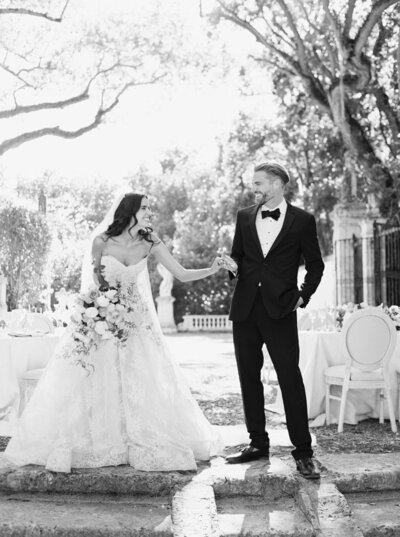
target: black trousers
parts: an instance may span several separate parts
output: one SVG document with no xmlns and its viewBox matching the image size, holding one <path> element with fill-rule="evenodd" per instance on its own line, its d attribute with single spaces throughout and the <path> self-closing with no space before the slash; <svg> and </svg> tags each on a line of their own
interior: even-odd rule
<svg viewBox="0 0 400 537">
<path fill-rule="evenodd" d="M 286 418 L 287 427 L 290 439 L 295 448 L 292 452 L 293 458 L 311 457 L 313 453 L 311 446 L 311 437 L 309 431 L 305 389 L 299 367 L 299 349 L 297 325 L 297 316 L 294 312 L 281 319 L 276 320 L 269 317 L 263 304 L 260 292 L 258 292 L 251 313 L 244 322 L 233 322 L 233 335 L 235 351 L 241 387 L 246 424 L 253 447 L 269 447 L 269 437 L 265 429 L 266 423 L 264 405 L 264 391 L 261 379 L 261 371 L 263 364 L 262 346 L 265 343 L 276 371 L 279 384 L 281 389 Z"/>
</svg>

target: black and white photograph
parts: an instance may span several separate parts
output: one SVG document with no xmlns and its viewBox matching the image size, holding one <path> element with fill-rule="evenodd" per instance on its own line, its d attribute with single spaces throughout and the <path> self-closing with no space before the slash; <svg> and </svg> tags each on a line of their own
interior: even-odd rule
<svg viewBox="0 0 400 537">
<path fill-rule="evenodd" d="M 400 537 L 400 0 L 0 0 L 0 537 Z"/>
</svg>

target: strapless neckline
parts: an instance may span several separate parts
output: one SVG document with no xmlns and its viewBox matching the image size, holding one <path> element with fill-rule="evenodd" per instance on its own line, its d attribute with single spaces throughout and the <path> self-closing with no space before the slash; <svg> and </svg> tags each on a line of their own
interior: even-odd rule
<svg viewBox="0 0 400 537">
<path fill-rule="evenodd" d="M 126 265 L 114 256 L 107 254 L 102 256 L 102 260 L 104 258 L 110 258 L 114 260 L 120 265 L 125 268 L 130 268 L 138 266 L 143 261 L 147 259 L 147 256 L 143 257 L 141 260 L 136 263 L 128 265 Z"/>
</svg>

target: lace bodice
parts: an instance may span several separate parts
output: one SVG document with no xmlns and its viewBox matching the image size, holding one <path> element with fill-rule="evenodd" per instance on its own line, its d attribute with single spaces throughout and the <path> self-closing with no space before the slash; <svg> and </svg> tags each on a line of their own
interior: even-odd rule
<svg viewBox="0 0 400 537">
<path fill-rule="evenodd" d="M 140 298 L 144 298 L 143 294 L 145 290 L 144 286 L 147 273 L 147 257 L 143 258 L 137 263 L 133 265 L 125 265 L 112 255 L 103 255 L 100 263 L 103 265 L 102 274 L 109 285 L 113 287 L 116 286 L 120 287 L 122 295 L 125 295 L 128 300 L 136 301 Z"/>
</svg>

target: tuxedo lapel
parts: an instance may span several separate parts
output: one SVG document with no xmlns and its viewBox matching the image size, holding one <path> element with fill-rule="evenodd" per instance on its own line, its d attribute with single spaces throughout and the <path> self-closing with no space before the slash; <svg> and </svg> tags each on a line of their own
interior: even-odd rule
<svg viewBox="0 0 400 537">
<path fill-rule="evenodd" d="M 278 235 L 271 247 L 266 257 L 277 247 L 284 237 L 291 226 L 295 218 L 295 212 L 293 211 L 293 207 L 288 203 L 285 217 L 281 230 Z"/>
<path fill-rule="evenodd" d="M 253 206 L 249 212 L 249 221 L 251 233 L 252 234 L 256 244 L 259 252 L 262 257 L 264 257 L 256 226 L 256 219 L 259 206 L 257 205 L 256 204 L 254 208 Z"/>
</svg>

